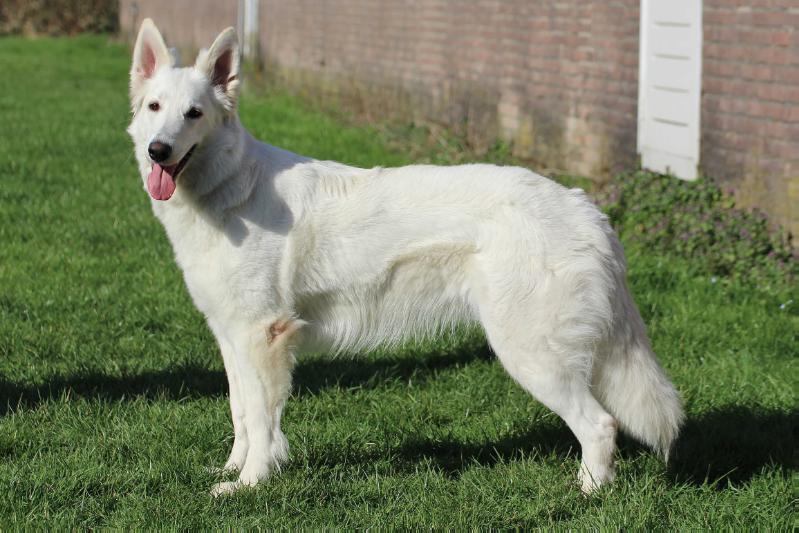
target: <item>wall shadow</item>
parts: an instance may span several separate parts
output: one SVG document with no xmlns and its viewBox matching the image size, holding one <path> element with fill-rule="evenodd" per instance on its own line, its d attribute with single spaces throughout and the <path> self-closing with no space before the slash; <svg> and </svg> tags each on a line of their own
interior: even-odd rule
<svg viewBox="0 0 799 533">
<path fill-rule="evenodd" d="M 799 410 L 785 411 L 734 406 L 728 406 L 688 419 L 676 444 L 667 467 L 667 475 L 673 484 L 712 485 L 719 490 L 744 484 L 764 469 L 775 467 L 787 475 L 796 468 L 796 438 L 799 431 Z M 432 441 L 410 436 L 398 453 L 404 462 L 414 465 L 423 460 L 430 460 L 448 475 L 456 477 L 469 468 L 477 465 L 490 467 L 499 462 L 510 461 L 534 454 L 546 455 L 553 454 L 563 458 L 580 458 L 580 446 L 573 434 L 561 420 L 543 422 L 539 420 L 515 428 L 513 435 L 491 442 L 474 443 L 452 440 Z M 642 453 L 650 453 L 647 447 L 628 437 L 622 435 L 619 440 L 619 453 L 621 457 L 632 458 Z"/>
<path fill-rule="evenodd" d="M 348 388 L 375 389 L 392 382 L 413 380 L 417 384 L 424 383 L 435 376 L 438 371 L 454 367 L 463 366 L 478 360 L 493 360 L 493 355 L 485 342 L 471 342 L 445 353 L 421 348 L 409 350 L 402 355 L 394 355 L 390 354 L 360 358 L 347 354 L 335 357 L 315 357 L 299 360 L 294 373 L 293 395 L 297 396 L 312 395 L 329 388 Z"/>
<path fill-rule="evenodd" d="M 796 468 L 796 438 L 799 433 L 799 409 L 788 410 L 730 405 L 689 417 L 671 456 L 667 472 L 674 484 L 710 485 L 720 489 L 745 483 L 764 469 L 775 467 L 787 475 Z M 0 416 L 26 409 L 32 409 L 43 403 L 65 397 L 116 401 L 138 397 L 173 400 L 227 395 L 227 381 L 223 371 L 190 364 L 162 370 L 122 376 L 88 373 L 54 377 L 41 384 L 31 385 L 15 383 L 0 376 Z M 554 418 L 535 421 L 519 421 L 509 436 L 493 441 L 430 440 L 418 435 L 409 435 L 397 450 L 385 452 L 397 454 L 399 470 L 414 470 L 420 462 L 430 461 L 449 476 L 457 476 L 474 465 L 488 466 L 534 454 L 579 457 L 579 444 L 564 423 Z M 298 362 L 294 396 L 313 395 L 332 387 L 375 389 L 398 380 L 422 383 L 434 378 L 438 371 L 492 358 L 487 345 L 478 342 L 444 353 L 408 351 L 405 355 L 361 359 L 317 357 Z M 645 447 L 623 436 L 620 440 L 620 455 L 631 458 L 640 453 Z M 319 457 L 313 461 L 325 463 L 333 459 Z M 374 458 L 360 457 L 367 462 Z"/>
<path fill-rule="evenodd" d="M 0 416 L 26 409 L 32 409 L 41 404 L 64 397 L 98 399 L 105 401 L 116 401 L 128 398 L 141 397 L 151 399 L 164 398 L 172 400 L 222 395 L 227 393 L 227 380 L 223 372 L 209 369 L 198 365 L 182 365 L 159 371 L 149 371 L 131 375 L 113 376 L 97 372 L 80 373 L 69 376 L 55 376 L 40 384 L 30 385 L 15 383 L 0 376 Z"/>
<path fill-rule="evenodd" d="M 799 408 L 788 411 L 764 408 L 729 405 L 688 419 L 673 452 L 668 468 L 669 475 L 675 483 L 687 483 L 696 485 L 713 484 L 720 489 L 745 483 L 762 471 L 764 467 L 775 466 L 786 474 L 797 467 L 796 452 L 796 438 L 799 431 Z"/>
<path fill-rule="evenodd" d="M 579 459 L 580 444 L 565 424 L 555 420 L 545 421 L 530 421 L 526 428 L 518 428 L 511 434 L 495 441 L 481 442 L 465 442 L 457 440 L 429 441 L 412 435 L 402 446 L 398 455 L 402 460 L 403 470 L 414 472 L 419 462 L 430 461 L 446 476 L 456 478 L 474 466 L 491 467 L 498 463 L 519 460 L 524 457 L 556 455 L 561 458 Z"/>
<path fill-rule="evenodd" d="M 227 379 L 224 371 L 211 369 L 197 364 L 182 364 L 160 370 L 115 376 L 97 372 L 80 372 L 69 376 L 56 375 L 39 384 L 13 382 L 0 375 L 0 416 L 23 409 L 32 409 L 41 404 L 67 395 L 71 398 L 93 398 L 110 401 L 139 397 L 150 399 L 163 398 L 170 400 L 228 395 Z M 466 364 L 478 359 L 488 359 L 492 357 L 486 343 L 478 343 L 445 353 L 412 349 L 399 356 L 389 355 L 359 359 L 346 355 L 336 357 L 313 356 L 299 360 L 295 370 L 293 396 L 313 395 L 328 388 L 341 387 L 377 388 L 393 381 L 413 379 L 416 383 L 425 382 L 439 370 Z"/>
</svg>

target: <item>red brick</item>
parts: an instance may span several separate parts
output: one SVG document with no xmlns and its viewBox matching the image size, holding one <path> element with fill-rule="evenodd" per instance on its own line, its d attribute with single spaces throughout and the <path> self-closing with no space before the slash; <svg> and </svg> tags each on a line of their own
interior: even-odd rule
<svg viewBox="0 0 799 533">
<path fill-rule="evenodd" d="M 785 120 L 791 122 L 799 122 L 799 105 L 788 105 L 784 116 Z"/>
<path fill-rule="evenodd" d="M 777 84 L 763 84 L 757 87 L 756 95 L 760 98 L 773 101 L 799 103 L 799 87 Z"/>
<path fill-rule="evenodd" d="M 766 26 L 779 27 L 785 25 L 790 17 L 788 13 L 777 11 L 760 11 L 758 10 L 750 14 L 752 24 L 759 26 Z"/>
<path fill-rule="evenodd" d="M 772 68 L 769 64 L 755 63 L 745 63 L 738 66 L 739 75 L 745 79 L 752 80 L 767 81 L 771 79 Z"/>
<path fill-rule="evenodd" d="M 772 34 L 771 38 L 771 42 L 776 45 L 788 47 L 796 38 L 794 32 L 783 31 L 779 31 Z"/>
<path fill-rule="evenodd" d="M 778 138 L 769 139 L 766 143 L 766 154 L 773 157 L 777 158 L 782 161 L 795 160 L 799 160 L 799 155 L 797 152 L 797 145 L 799 141 L 790 142 L 790 139 Z"/>
</svg>

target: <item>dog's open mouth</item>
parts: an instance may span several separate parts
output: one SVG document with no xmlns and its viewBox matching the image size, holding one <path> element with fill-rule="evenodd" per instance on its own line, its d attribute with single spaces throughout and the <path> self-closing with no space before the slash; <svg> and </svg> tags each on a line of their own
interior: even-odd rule
<svg viewBox="0 0 799 533">
<path fill-rule="evenodd" d="M 154 163 L 147 181 L 147 188 L 152 198 L 156 200 L 168 200 L 174 193 L 176 186 L 176 181 L 180 173 L 186 165 L 196 146 L 195 143 L 177 164 L 168 166 L 162 166 L 158 163 Z"/>
</svg>

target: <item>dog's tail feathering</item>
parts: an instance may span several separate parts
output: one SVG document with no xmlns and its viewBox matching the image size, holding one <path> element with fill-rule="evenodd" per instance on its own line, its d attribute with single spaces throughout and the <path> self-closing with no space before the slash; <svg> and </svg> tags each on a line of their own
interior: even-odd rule
<svg viewBox="0 0 799 533">
<path fill-rule="evenodd" d="M 623 315 L 631 322 L 620 326 L 614 343 L 607 354 L 607 359 L 595 369 L 593 385 L 598 398 L 608 411 L 615 416 L 622 430 L 651 447 L 667 460 L 684 418 L 681 397 L 659 364 L 648 340 L 643 322 L 625 287 L 623 302 L 629 312 Z"/>
</svg>

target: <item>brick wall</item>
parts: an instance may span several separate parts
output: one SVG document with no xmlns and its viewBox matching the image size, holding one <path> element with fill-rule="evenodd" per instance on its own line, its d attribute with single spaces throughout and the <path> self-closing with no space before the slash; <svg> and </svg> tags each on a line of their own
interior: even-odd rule
<svg viewBox="0 0 799 533">
<path fill-rule="evenodd" d="M 315 0 L 263 0 L 261 10 L 263 56 L 281 66 L 318 72 L 346 87 L 357 85 L 352 78 L 401 90 L 390 95 L 410 101 L 411 110 L 459 127 L 478 146 L 501 134 L 514 140 L 515 151 L 545 167 L 565 169 L 589 175 L 602 175 L 636 163 L 635 146 L 637 92 L 638 6 L 637 1 L 507 0 L 472 2 L 433 0 L 378 2 L 370 0 L 319 1 Z M 373 105 L 384 107 L 384 95 L 379 95 Z"/>
<path fill-rule="evenodd" d="M 701 165 L 704 172 L 720 181 L 735 194 L 742 205 L 763 207 L 776 220 L 788 226 L 795 236 L 799 236 L 799 0 L 759 0 L 745 3 L 733 0 L 704 0 L 704 24 Z"/>
<path fill-rule="evenodd" d="M 195 58 L 193 55 L 201 48 L 208 47 L 221 30 L 229 26 L 236 26 L 238 17 L 238 4 L 236 0 L 119 0 L 120 32 L 125 39 L 132 43 L 135 39 L 141 21 L 147 17 L 152 18 L 165 38 L 168 46 L 178 48 L 181 52 L 182 64 L 192 64 Z"/>
<path fill-rule="evenodd" d="M 290 85 L 355 106 L 379 120 L 397 114 L 440 122 L 466 136 L 478 150 L 499 136 L 511 139 L 516 153 L 532 160 L 537 170 L 556 169 L 601 178 L 636 164 L 639 1 L 635 0 L 308 0 L 260 0 L 261 55 L 271 73 Z M 735 0 L 705 0 L 701 169 L 734 191 L 742 205 L 762 207 L 799 236 L 799 91 L 799 0 L 754 0 L 743 7 Z M 207 0 L 119 0 L 122 31 L 132 28 L 131 5 L 138 5 L 138 19 L 150 15 L 174 43 L 205 47 L 220 29 L 236 22 L 236 2 Z"/>
</svg>

